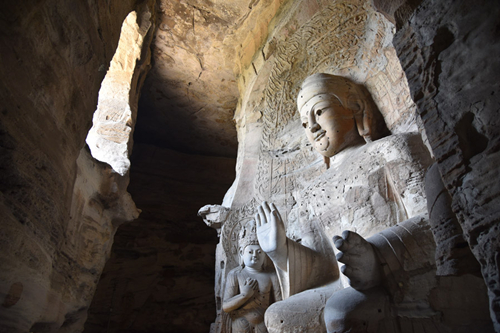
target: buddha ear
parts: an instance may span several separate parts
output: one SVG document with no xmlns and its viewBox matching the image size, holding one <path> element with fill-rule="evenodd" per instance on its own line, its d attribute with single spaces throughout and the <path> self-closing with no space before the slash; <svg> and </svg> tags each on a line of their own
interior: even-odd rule
<svg viewBox="0 0 500 333">
<path fill-rule="evenodd" d="M 243 251 L 240 247 L 238 254 L 239 252 L 239 265 L 243 267 L 244 267 L 243 255 Z"/>
<path fill-rule="evenodd" d="M 347 100 L 348 108 L 352 110 L 355 121 L 359 135 L 363 137 L 367 143 L 373 141 L 371 140 L 372 117 L 371 108 L 366 107 L 366 102 L 358 96 L 354 95 L 349 95 Z"/>
</svg>

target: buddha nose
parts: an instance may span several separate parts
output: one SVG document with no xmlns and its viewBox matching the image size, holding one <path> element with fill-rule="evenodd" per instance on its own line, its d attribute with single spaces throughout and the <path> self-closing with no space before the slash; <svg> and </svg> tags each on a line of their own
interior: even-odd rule
<svg viewBox="0 0 500 333">
<path fill-rule="evenodd" d="M 309 113 L 308 119 L 310 127 L 309 125 L 309 127 L 310 131 L 314 133 L 314 132 L 318 131 L 321 127 L 320 126 L 316 121 L 315 119 L 313 110 L 312 109 Z"/>
<path fill-rule="evenodd" d="M 319 130 L 320 128 L 320 126 L 316 123 L 313 124 L 312 123 L 310 128 L 311 132 L 315 132 Z"/>
</svg>

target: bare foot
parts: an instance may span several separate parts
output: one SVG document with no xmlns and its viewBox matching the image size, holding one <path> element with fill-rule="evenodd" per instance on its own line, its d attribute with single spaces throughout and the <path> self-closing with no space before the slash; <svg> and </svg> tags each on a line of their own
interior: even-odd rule
<svg viewBox="0 0 500 333">
<path fill-rule="evenodd" d="M 380 284 L 382 277 L 382 271 L 379 260 L 372 245 L 357 233 L 350 231 L 344 231 L 341 236 L 334 236 L 333 241 L 337 249 L 342 252 L 337 254 L 337 260 L 345 265 L 341 269 L 343 274 L 349 278 L 351 286 L 358 290 L 364 290 L 369 289 Z"/>
</svg>

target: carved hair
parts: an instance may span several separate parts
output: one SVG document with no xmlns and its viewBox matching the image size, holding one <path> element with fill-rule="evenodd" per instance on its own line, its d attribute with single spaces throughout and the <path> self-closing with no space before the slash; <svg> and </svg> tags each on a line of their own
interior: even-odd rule
<svg viewBox="0 0 500 333">
<path fill-rule="evenodd" d="M 366 87 L 359 85 L 347 78 L 339 76 L 323 73 L 317 73 L 306 78 L 303 82 L 297 98 L 297 106 L 300 113 L 303 108 L 310 110 L 314 104 L 321 100 L 326 100 L 333 97 L 337 99 L 344 108 L 352 111 L 359 135 L 363 137 L 367 143 L 385 136 L 389 133 L 382 116 L 379 111 Z"/>
</svg>

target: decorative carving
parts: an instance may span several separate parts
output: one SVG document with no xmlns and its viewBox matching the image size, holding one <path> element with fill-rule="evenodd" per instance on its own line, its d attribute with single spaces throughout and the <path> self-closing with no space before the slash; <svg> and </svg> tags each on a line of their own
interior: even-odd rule
<svg viewBox="0 0 500 333">
<path fill-rule="evenodd" d="M 254 211 L 258 205 L 255 199 L 253 199 L 247 204 L 239 208 L 230 211 L 221 231 L 221 243 L 226 254 L 230 254 L 230 258 L 228 258 L 231 262 L 226 264 L 233 264 L 228 267 L 234 267 L 238 265 L 238 235 L 243 225 L 253 218 Z"/>
</svg>

